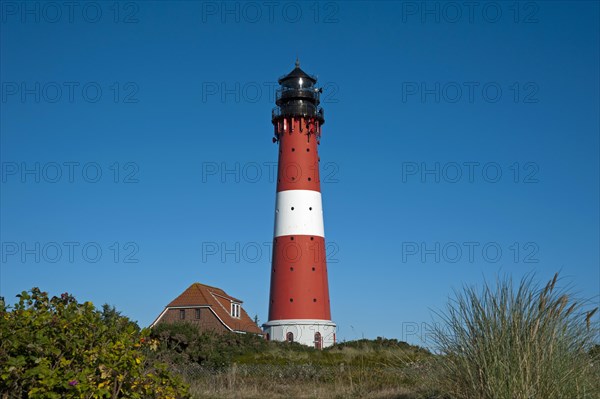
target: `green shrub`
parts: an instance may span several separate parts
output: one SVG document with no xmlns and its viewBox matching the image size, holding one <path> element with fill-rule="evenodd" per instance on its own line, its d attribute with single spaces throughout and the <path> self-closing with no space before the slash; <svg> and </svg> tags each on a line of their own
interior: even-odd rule
<svg viewBox="0 0 600 399">
<path fill-rule="evenodd" d="M 34 287 L 30 292 L 24 292 L 18 296 L 19 301 L 12 310 L 0 305 L 0 397 L 14 399 L 125 398 L 171 399 L 188 397 L 185 387 L 168 373 L 164 365 L 147 361 L 146 353 L 156 349 L 156 343 L 148 339 L 146 331 L 140 331 L 137 325 L 106 305 L 101 313 L 89 302 L 80 304 L 72 296 L 65 293 L 58 297 L 48 298 L 47 294 Z"/>
<path fill-rule="evenodd" d="M 184 322 L 162 323 L 152 329 L 151 336 L 159 342 L 158 350 L 154 355 L 159 360 L 167 363 L 179 369 L 188 365 L 198 365 L 211 369 L 224 369 L 231 365 L 236 358 L 244 354 L 252 354 L 262 351 L 268 344 L 263 337 L 252 334 L 220 333 L 209 331 L 201 332 L 197 326 Z"/>
<path fill-rule="evenodd" d="M 440 364 L 442 368 L 441 389 L 453 398 L 508 399 L 599 398 L 598 357 L 591 351 L 597 335 L 589 320 L 595 311 L 585 312 L 568 290 L 559 290 L 556 286 L 558 274 L 542 288 L 533 282 L 533 275 L 521 280 L 519 286 L 515 288 L 510 278 L 498 279 L 496 288 L 492 288 L 486 283 L 481 291 L 466 287 L 463 292 L 457 292 L 441 316 L 443 323 L 435 329 L 435 340 L 441 355 Z"/>
</svg>

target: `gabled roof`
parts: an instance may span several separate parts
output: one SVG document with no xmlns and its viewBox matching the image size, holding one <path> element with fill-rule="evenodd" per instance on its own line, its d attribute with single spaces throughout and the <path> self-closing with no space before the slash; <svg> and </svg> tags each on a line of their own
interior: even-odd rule
<svg viewBox="0 0 600 399">
<path fill-rule="evenodd" d="M 237 303 L 243 303 L 243 301 L 228 295 L 221 289 L 196 282 L 189 287 L 180 295 L 167 305 L 167 307 L 193 305 L 209 305 L 213 304 L 211 300 L 212 296 L 220 296 Z"/>
<path fill-rule="evenodd" d="M 232 331 L 237 331 L 261 334 L 261 330 L 241 306 L 240 317 L 236 318 L 231 316 L 231 303 L 237 303 L 241 305 L 243 301 L 229 295 L 219 288 L 206 285 L 196 282 L 191 285 L 181 294 L 167 305 L 165 309 L 153 324 L 157 323 L 168 308 L 193 307 L 205 306 L 209 307 L 226 328 Z"/>
</svg>

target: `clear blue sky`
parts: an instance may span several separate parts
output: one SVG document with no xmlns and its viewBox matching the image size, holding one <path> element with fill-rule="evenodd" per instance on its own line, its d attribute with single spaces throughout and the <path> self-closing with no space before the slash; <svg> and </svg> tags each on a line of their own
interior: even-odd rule
<svg viewBox="0 0 600 399">
<path fill-rule="evenodd" d="M 544 280 L 559 271 L 581 296 L 597 301 L 600 290 L 599 227 L 599 2 L 481 2 L 474 8 L 460 2 L 398 2 L 274 2 L 234 3 L 155 2 L 83 3 L 71 10 L 61 2 L 16 2 L 2 2 L 1 51 L 1 155 L 2 161 L 0 294 L 12 303 L 17 292 L 37 286 L 55 295 L 67 291 L 81 300 L 112 304 L 142 325 L 149 325 L 167 303 L 194 281 L 215 285 L 244 300 L 246 310 L 266 322 L 268 306 L 270 243 L 273 235 L 275 183 L 269 174 L 277 156 L 270 116 L 274 81 L 292 69 L 295 58 L 324 85 L 325 124 L 320 148 L 332 311 L 340 339 L 383 336 L 419 343 L 431 310 L 441 308 L 453 289 L 507 272 L 517 278 L 534 270 Z"/>
</svg>

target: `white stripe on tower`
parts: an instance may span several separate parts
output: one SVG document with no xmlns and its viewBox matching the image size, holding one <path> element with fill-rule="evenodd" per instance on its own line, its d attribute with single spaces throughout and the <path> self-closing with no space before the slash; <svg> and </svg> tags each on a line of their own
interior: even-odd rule
<svg viewBox="0 0 600 399">
<path fill-rule="evenodd" d="M 274 235 L 276 237 L 291 235 L 304 235 L 324 237 L 324 232 L 323 215 L 321 193 L 317 191 L 307 190 L 286 190 L 277 192 L 276 203 L 275 228 Z"/>
</svg>

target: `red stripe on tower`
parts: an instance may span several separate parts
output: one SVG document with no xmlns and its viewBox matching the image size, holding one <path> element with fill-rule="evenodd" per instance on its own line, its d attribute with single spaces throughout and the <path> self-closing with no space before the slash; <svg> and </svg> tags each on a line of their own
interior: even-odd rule
<svg viewBox="0 0 600 399">
<path fill-rule="evenodd" d="M 272 119 L 275 131 L 274 142 L 279 143 L 279 153 L 273 253 L 269 310 L 269 321 L 263 325 L 270 339 L 282 341 L 294 341 L 319 348 L 335 344 L 335 324 L 331 321 L 321 195 L 320 188 L 318 147 L 324 119 L 319 97 L 321 90 L 315 87 L 317 79 L 301 70 L 297 60 L 295 69 L 280 79 Z"/>
</svg>

